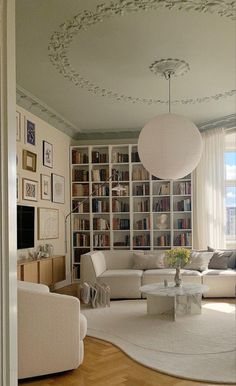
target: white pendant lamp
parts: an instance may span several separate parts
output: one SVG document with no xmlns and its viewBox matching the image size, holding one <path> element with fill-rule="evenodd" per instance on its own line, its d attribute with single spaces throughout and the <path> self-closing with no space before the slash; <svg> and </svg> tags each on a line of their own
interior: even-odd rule
<svg viewBox="0 0 236 386">
<path fill-rule="evenodd" d="M 170 96 L 170 82 L 171 76 L 181 75 L 189 69 L 188 63 L 176 59 L 167 59 L 154 62 L 150 67 L 151 70 L 169 80 L 169 113 L 157 116 L 147 123 L 141 131 L 138 141 L 138 151 L 140 159 L 145 168 L 153 175 L 161 179 L 176 179 L 183 178 L 194 170 L 200 160 L 202 152 L 202 138 L 198 129 L 191 121 L 184 117 L 176 114 L 172 114 L 170 110 L 171 103 Z"/>
</svg>

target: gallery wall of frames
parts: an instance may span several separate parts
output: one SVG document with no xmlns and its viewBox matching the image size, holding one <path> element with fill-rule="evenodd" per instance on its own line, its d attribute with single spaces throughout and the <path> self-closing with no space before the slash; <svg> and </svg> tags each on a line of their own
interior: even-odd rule
<svg viewBox="0 0 236 386">
<path fill-rule="evenodd" d="M 69 155 L 70 137 L 56 129 L 33 114 L 17 106 L 16 117 L 16 138 L 17 150 L 16 154 L 17 176 L 17 205 L 35 207 L 34 248 L 26 249 L 18 249 L 18 259 L 27 258 L 29 254 L 34 254 L 41 245 L 52 244 L 54 254 L 65 254 L 64 233 L 64 221 L 65 215 L 70 211 L 69 196 Z"/>
</svg>

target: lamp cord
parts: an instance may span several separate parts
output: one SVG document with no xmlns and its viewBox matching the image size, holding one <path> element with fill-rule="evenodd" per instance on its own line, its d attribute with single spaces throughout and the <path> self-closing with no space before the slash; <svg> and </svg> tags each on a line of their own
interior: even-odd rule
<svg viewBox="0 0 236 386">
<path fill-rule="evenodd" d="M 169 90 L 169 115 L 171 112 L 171 74 L 169 71 L 168 76 Z"/>
</svg>

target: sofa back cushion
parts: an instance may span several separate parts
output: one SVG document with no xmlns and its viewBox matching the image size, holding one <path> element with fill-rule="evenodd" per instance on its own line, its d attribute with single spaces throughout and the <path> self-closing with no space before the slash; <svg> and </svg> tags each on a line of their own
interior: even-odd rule
<svg viewBox="0 0 236 386">
<path fill-rule="evenodd" d="M 115 269 L 131 269 L 133 265 L 133 251 L 127 250 L 109 250 L 105 251 L 105 250 L 102 252 L 105 258 L 106 264 L 106 269 L 110 270 Z"/>
<path fill-rule="evenodd" d="M 211 258 L 212 258 L 214 252 L 204 252 L 192 251 L 190 256 L 190 260 L 184 267 L 184 269 L 195 270 L 197 270 L 201 272 L 207 269 Z"/>
<path fill-rule="evenodd" d="M 138 252 L 134 252 L 133 257 L 133 269 L 141 270 L 160 269 L 165 268 L 164 262 L 165 256 L 165 252 L 153 253 L 149 251 L 149 252 L 142 253 Z"/>
<path fill-rule="evenodd" d="M 209 263 L 209 269 L 222 269 L 235 268 L 235 265 L 236 253 L 235 253 L 231 251 L 215 251 Z"/>
<path fill-rule="evenodd" d="M 106 269 L 106 262 L 105 257 L 103 251 L 97 251 L 93 253 L 92 252 L 91 257 L 96 276 L 98 276 L 102 274 Z"/>
</svg>

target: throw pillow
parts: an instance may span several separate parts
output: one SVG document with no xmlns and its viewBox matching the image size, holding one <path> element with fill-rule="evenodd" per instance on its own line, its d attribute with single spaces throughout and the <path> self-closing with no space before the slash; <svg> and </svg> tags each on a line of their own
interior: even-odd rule
<svg viewBox="0 0 236 386">
<path fill-rule="evenodd" d="M 196 270 L 201 272 L 209 268 L 208 267 L 209 262 L 213 255 L 213 252 L 202 252 L 192 251 L 190 257 L 190 261 L 185 265 L 184 269 Z"/>
<path fill-rule="evenodd" d="M 233 268 L 235 263 L 231 257 L 233 254 L 233 252 L 231 251 L 215 251 L 209 263 L 209 269 L 220 269 L 224 270 L 228 268 Z"/>
<path fill-rule="evenodd" d="M 208 246 L 208 250 L 211 251 L 215 252 L 226 253 L 227 256 L 229 252 L 230 254 L 230 256 L 228 258 L 228 268 L 235 269 L 236 269 L 236 250 L 234 249 L 235 250 L 224 249 L 218 250 Z M 220 268 L 218 269 L 222 269 L 224 268 Z"/>
<path fill-rule="evenodd" d="M 134 253 L 134 262 L 133 269 L 141 270 L 158 269 L 164 268 L 164 261 L 165 253 L 158 254 L 144 253 L 146 254 L 140 253 Z"/>
</svg>

